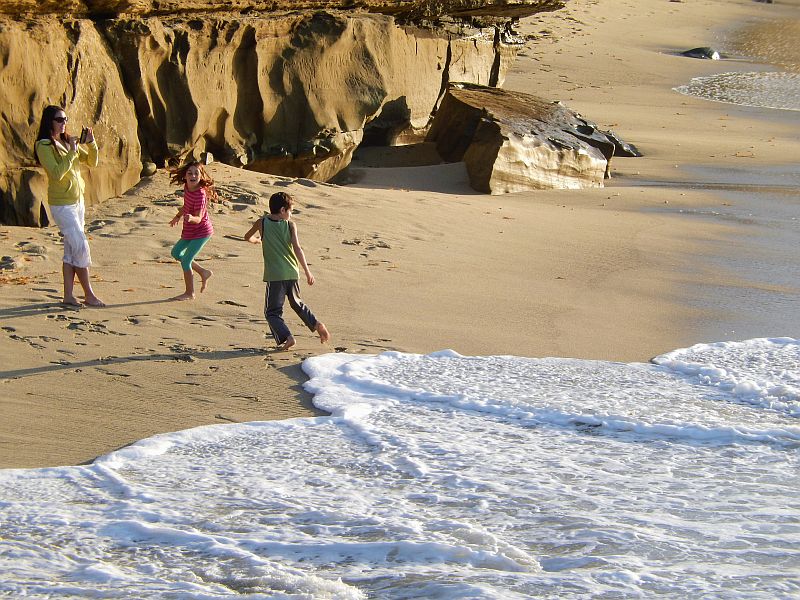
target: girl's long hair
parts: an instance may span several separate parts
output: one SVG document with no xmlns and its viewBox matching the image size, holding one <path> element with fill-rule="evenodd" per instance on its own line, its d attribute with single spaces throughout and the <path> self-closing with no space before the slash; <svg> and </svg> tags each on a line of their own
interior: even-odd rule
<svg viewBox="0 0 800 600">
<path fill-rule="evenodd" d="M 214 186 L 214 182 L 212 178 L 205 170 L 203 164 L 198 161 L 193 160 L 177 168 L 170 170 L 170 182 L 176 184 L 185 184 L 185 176 L 188 169 L 193 166 L 197 167 L 200 173 L 200 177 L 199 186 L 206 189 L 208 199 L 213 202 L 219 199 L 217 192 Z"/>
<path fill-rule="evenodd" d="M 44 108 L 41 119 L 37 136 L 35 141 L 46 140 L 50 140 L 53 146 L 55 152 L 60 153 L 56 141 L 52 136 L 52 124 L 56 114 L 60 111 L 65 111 L 62 107 L 54 105 L 49 105 Z M 64 133 L 59 136 L 58 140 L 69 145 L 69 136 L 65 127 Z M 38 164 L 40 162 L 34 144 L 33 154 Z"/>
</svg>

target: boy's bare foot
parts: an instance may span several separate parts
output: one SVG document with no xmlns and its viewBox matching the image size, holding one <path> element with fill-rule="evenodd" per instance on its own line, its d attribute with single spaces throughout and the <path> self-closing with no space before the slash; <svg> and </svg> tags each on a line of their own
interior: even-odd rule
<svg viewBox="0 0 800 600">
<path fill-rule="evenodd" d="M 320 342 L 323 344 L 327 343 L 330 339 L 330 334 L 328 330 L 325 325 L 321 322 L 317 322 L 316 328 L 316 332 L 317 332 L 320 338 Z"/>
<path fill-rule="evenodd" d="M 85 304 L 88 306 L 100 308 L 106 306 L 105 303 L 95 296 L 90 296 L 85 298 Z"/>
<path fill-rule="evenodd" d="M 290 335 L 284 342 L 278 345 L 277 349 L 280 351 L 284 351 L 288 350 L 294 346 L 296 342 L 294 338 Z"/>
<path fill-rule="evenodd" d="M 201 280 L 201 284 L 200 293 L 204 292 L 207 286 L 207 281 L 212 277 L 213 273 L 210 269 L 205 269 L 199 273 Z"/>
<path fill-rule="evenodd" d="M 194 300 L 195 298 L 195 294 L 186 292 L 184 293 L 174 297 L 170 298 L 171 301 L 181 301 Z"/>
<path fill-rule="evenodd" d="M 70 297 L 66 297 L 62 300 L 62 304 L 72 306 L 81 307 L 82 305 L 75 297 L 71 296 Z"/>
</svg>

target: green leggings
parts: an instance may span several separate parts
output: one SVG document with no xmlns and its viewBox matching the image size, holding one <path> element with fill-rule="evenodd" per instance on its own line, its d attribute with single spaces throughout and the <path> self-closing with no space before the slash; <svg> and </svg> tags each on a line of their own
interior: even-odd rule
<svg viewBox="0 0 800 600">
<path fill-rule="evenodd" d="M 199 252 L 210 238 L 210 237 L 194 239 L 189 240 L 185 239 L 180 239 L 171 250 L 171 256 L 180 262 L 184 271 L 190 271 L 192 263 Z"/>
</svg>

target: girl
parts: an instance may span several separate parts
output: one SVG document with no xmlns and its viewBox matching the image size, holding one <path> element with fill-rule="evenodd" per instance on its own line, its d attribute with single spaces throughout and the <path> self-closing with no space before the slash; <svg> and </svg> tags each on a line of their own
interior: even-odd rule
<svg viewBox="0 0 800 600">
<path fill-rule="evenodd" d="M 196 256 L 213 234 L 213 228 L 208 211 L 208 202 L 218 198 L 212 179 L 205 171 L 202 165 L 197 161 L 193 161 L 171 172 L 171 183 L 184 183 L 184 205 L 170 221 L 170 226 L 175 226 L 179 220 L 183 220 L 181 239 L 176 243 L 171 252 L 172 257 L 179 261 L 183 269 L 185 292 L 172 300 L 191 300 L 195 299 L 193 270 L 201 277 L 201 293 L 206 289 L 207 283 L 213 272 L 198 265 L 194 260 Z"/>
<path fill-rule="evenodd" d="M 45 168 L 48 179 L 48 202 L 51 214 L 63 237 L 64 251 L 62 268 L 63 282 L 63 303 L 74 306 L 83 305 L 74 297 L 74 280 L 76 275 L 84 292 L 84 301 L 88 306 L 101 307 L 106 306 L 95 294 L 91 286 L 89 270 L 91 256 L 88 241 L 84 231 L 84 220 L 85 214 L 84 195 L 85 185 L 81 175 L 81 162 L 95 168 L 98 164 L 98 147 L 91 128 L 87 130 L 85 142 L 80 143 L 77 137 L 67 135 L 68 118 L 61 106 L 49 105 L 43 111 L 34 148 L 35 159 Z"/>
</svg>

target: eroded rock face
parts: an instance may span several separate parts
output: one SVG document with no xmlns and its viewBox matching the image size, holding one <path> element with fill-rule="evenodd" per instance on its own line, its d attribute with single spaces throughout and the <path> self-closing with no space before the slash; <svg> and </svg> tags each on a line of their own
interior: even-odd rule
<svg viewBox="0 0 800 600">
<path fill-rule="evenodd" d="M 528 16 L 539 12 L 558 9 L 564 6 L 563 0 L 361 0 L 357 2 L 345 0 L 273 0 L 268 3 L 256 0 L 0 0 L 0 14 L 67 14 L 79 17 L 104 17 L 124 15 L 149 16 L 206 12 L 237 11 L 242 13 L 258 11 L 275 13 L 281 11 L 328 11 L 348 8 L 389 15 L 408 21 L 446 17 L 494 20 Z"/>
<path fill-rule="evenodd" d="M 367 123 L 387 139 L 403 130 L 426 127 L 443 87 L 453 75 L 478 83 L 491 84 L 498 53 L 513 53 L 515 48 L 496 44 L 493 37 L 447 39 L 419 29 L 399 27 L 391 18 L 374 14 L 356 17 L 320 13 L 269 19 L 224 18 L 184 21 L 154 19 L 110 22 L 104 31 L 135 103 L 144 155 L 161 166 L 171 157 L 209 152 L 228 164 L 285 175 L 327 180 L 347 165 Z"/>
<path fill-rule="evenodd" d="M 621 142 L 612 133 L 599 131 L 595 125 L 559 103 L 550 102 L 528 94 L 462 83 L 450 85 L 432 124 L 426 141 L 436 142 L 438 153 L 447 161 L 455 162 L 464 160 L 472 188 L 485 193 L 497 194 L 535 189 L 570 189 L 602 187 L 604 178 L 608 176 L 610 160 L 615 154 L 638 155 L 634 148 Z"/>
<path fill-rule="evenodd" d="M 344 11 L 341 2 L 279 0 L 268 5 L 250 0 L 223 2 L 215 0 L 0 0 L 0 21 L 0 99 L 3 105 L 0 133 L 0 217 L 6 224 L 39 224 L 44 174 L 34 161 L 31 150 L 43 106 L 51 103 L 64 106 L 75 129 L 84 123 L 94 125 L 101 145 L 100 167 L 86 173 L 89 204 L 124 192 L 137 182 L 143 161 L 163 165 L 207 152 L 230 164 L 285 175 L 327 180 L 346 167 L 355 148 L 365 136 L 389 144 L 423 135 L 450 80 L 500 86 L 517 46 L 505 43 L 503 24 L 513 17 L 561 8 L 561 0 L 368 0 Z"/>
<path fill-rule="evenodd" d="M 0 22 L 0 105 L 2 113 L 0 124 L 0 218 L 7 224 L 35 225 L 41 223 L 41 203 L 46 196 L 46 176 L 34 159 L 33 147 L 43 108 L 50 103 L 64 106 L 70 119 L 68 132 L 79 134 L 81 125 L 92 125 L 100 148 L 100 166 L 91 170 L 83 170 L 87 185 L 87 205 L 122 193 L 138 182 L 141 165 L 135 113 L 120 79 L 116 63 L 109 54 L 104 40 L 89 21 L 73 21 L 64 26 L 37 22 Z"/>
</svg>

